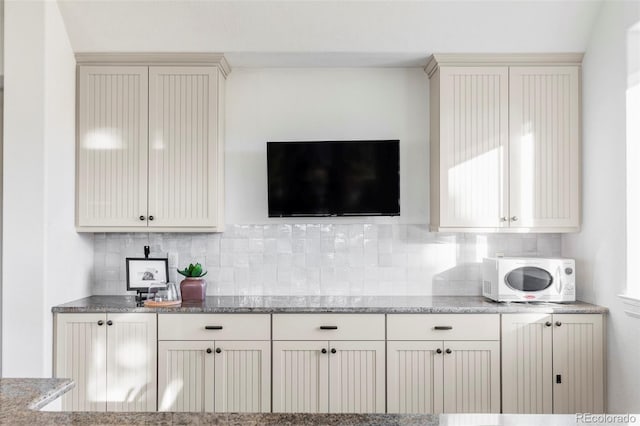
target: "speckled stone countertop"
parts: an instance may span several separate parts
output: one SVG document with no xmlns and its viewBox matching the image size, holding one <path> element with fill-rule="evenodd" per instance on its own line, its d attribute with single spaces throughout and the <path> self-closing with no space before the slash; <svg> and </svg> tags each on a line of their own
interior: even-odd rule
<svg viewBox="0 0 640 426">
<path fill-rule="evenodd" d="M 5 425 L 178 425 L 333 425 L 353 426 L 362 425 L 450 426 L 490 424 L 501 425 L 537 426 L 541 424 L 552 424 L 556 426 L 568 426 L 577 424 L 575 415 L 513 415 L 491 414 L 446 414 L 442 415 L 416 414 L 308 414 L 304 413 L 288 414 L 273 413 L 255 414 L 237 414 L 150 412 L 130 413 L 38 411 L 73 387 L 72 381 L 65 379 L 0 379 L 0 424 Z"/>
<path fill-rule="evenodd" d="M 124 425 L 150 424 L 159 425 L 275 425 L 418 425 L 433 426 L 438 425 L 438 417 L 433 415 L 361 414 L 283 414 L 276 413 L 248 414 L 183 413 L 159 412 L 131 413 L 95 412 L 70 412 L 38 411 L 50 402 L 57 398 L 73 387 L 73 381 L 66 379 L 0 379 L 0 424 L 7 425 L 94 425 L 101 424 Z"/>
<path fill-rule="evenodd" d="M 207 297 L 205 303 L 168 308 L 148 308 L 137 306 L 134 296 L 92 296 L 53 307 L 52 312 L 58 313 L 140 312 L 183 313 L 358 313 L 606 313 L 607 308 L 582 302 L 566 303 L 497 303 L 479 296 L 363 296 L 359 297 L 351 296 L 223 296 Z"/>
</svg>

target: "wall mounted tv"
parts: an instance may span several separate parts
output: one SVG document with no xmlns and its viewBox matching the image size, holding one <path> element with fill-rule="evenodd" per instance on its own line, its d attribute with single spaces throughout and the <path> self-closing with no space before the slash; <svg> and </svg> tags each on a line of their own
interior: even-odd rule
<svg viewBox="0 0 640 426">
<path fill-rule="evenodd" d="M 396 216 L 400 214 L 399 140 L 364 140 L 358 141 L 271 142 L 267 142 L 268 196 L 268 217 L 366 216 Z"/>
</svg>

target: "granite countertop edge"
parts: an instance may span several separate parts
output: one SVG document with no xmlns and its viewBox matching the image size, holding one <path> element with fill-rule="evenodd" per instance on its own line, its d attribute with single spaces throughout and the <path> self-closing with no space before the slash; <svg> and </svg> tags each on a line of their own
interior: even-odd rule
<svg viewBox="0 0 640 426">
<path fill-rule="evenodd" d="M 231 425 L 252 424 L 278 425 L 287 424 L 324 425 L 380 425 L 395 424 L 436 426 L 439 422 L 439 415 L 425 414 L 320 414 L 298 413 L 189 413 L 167 412 L 86 412 L 40 411 L 39 410 L 74 387 L 73 380 L 67 379 L 2 378 L 0 382 L 0 424 L 25 425 L 111 424 L 115 425 L 136 424 L 174 425 L 201 424 L 227 424 Z"/>
<path fill-rule="evenodd" d="M 83 424 L 140 425 L 144 424 L 167 425 L 209 424 L 228 425 L 260 424 L 265 425 L 281 425 L 285 424 L 343 426 L 374 425 L 436 426 L 441 424 L 541 424 L 555 418 L 554 424 L 571 425 L 575 424 L 575 415 L 522 415 L 488 414 L 408 414 L 376 413 L 352 414 L 268 413 L 188 413 L 166 412 L 84 412 L 38 411 L 49 403 L 74 387 L 74 383 L 68 379 L 5 378 L 0 378 L 0 424 L 23 425 L 58 425 Z"/>
<path fill-rule="evenodd" d="M 289 313 L 378 313 L 382 314 L 423 313 L 450 313 L 454 314 L 489 313 L 590 313 L 603 314 L 608 312 L 608 308 L 579 301 L 565 304 L 555 303 L 496 303 L 479 296 L 435 296 L 431 297 L 377 296 L 356 297 L 276 296 L 209 296 L 203 304 L 196 305 L 190 304 L 177 307 L 151 308 L 136 305 L 134 296 L 91 296 L 53 307 L 52 313 L 261 313 L 266 314 Z"/>
</svg>

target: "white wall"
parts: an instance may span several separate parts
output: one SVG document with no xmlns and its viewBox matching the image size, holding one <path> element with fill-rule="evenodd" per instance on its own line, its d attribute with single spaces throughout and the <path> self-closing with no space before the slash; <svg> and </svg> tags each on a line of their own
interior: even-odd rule
<svg viewBox="0 0 640 426">
<path fill-rule="evenodd" d="M 428 223 L 428 78 L 421 68 L 374 69 L 370 68 L 332 69 L 323 68 L 319 69 L 306 68 L 256 69 L 233 69 L 227 81 L 226 104 L 226 222 L 232 224 L 257 224 L 278 222 L 267 218 L 266 141 L 369 139 L 400 139 L 401 153 L 401 217 L 395 219 L 381 218 L 376 222 Z M 349 222 L 362 222 L 361 218 L 354 218 Z"/>
<path fill-rule="evenodd" d="M 62 303 L 90 295 L 91 269 L 93 265 L 93 234 L 78 234 L 75 230 L 75 99 L 76 70 L 74 55 L 56 2 L 47 2 L 45 8 L 45 128 L 44 159 L 44 202 L 45 240 L 44 251 L 45 267 L 43 319 L 44 341 L 44 375 L 50 375 L 51 357 L 49 350 L 52 346 L 52 320 L 51 307 Z"/>
<path fill-rule="evenodd" d="M 563 255 L 576 258 L 578 275 L 578 295 L 580 299 L 606 306 L 611 310 L 608 320 L 608 412 L 640 412 L 640 369 L 638 365 L 640 320 L 629 317 L 624 312 L 624 307 L 617 295 L 625 292 L 627 283 L 637 284 L 639 276 L 626 275 L 626 193 L 625 155 L 626 147 L 625 124 L 625 96 L 627 88 L 627 29 L 640 19 L 640 3 L 606 1 L 603 5 L 589 43 L 583 63 L 583 223 L 581 234 L 563 236 Z M 637 181 L 627 183 L 638 189 Z M 632 261 L 637 265 L 638 259 Z"/>
<path fill-rule="evenodd" d="M 92 264 L 91 238 L 79 237 L 73 229 L 74 109 L 74 60 L 56 3 L 11 1 L 6 4 L 5 118 L 3 204 L 3 297 L 2 302 L 3 376 L 44 377 L 51 375 L 51 361 L 52 305 L 88 294 L 89 282 L 87 278 Z"/>
<path fill-rule="evenodd" d="M 36 2 L 10 2 L 5 4 L 6 27 L 5 60 L 5 121 L 3 198 L 3 299 L 2 320 L 3 376 L 41 376 L 44 347 L 42 319 L 44 269 L 44 184 L 44 175 L 42 169 L 44 154 L 44 110 L 42 100 L 44 96 L 44 6 Z"/>
<path fill-rule="evenodd" d="M 59 2 L 75 50 L 88 52 L 99 51 L 157 51 L 282 52 L 375 52 L 414 53 L 425 58 L 428 52 L 515 52 L 582 51 L 599 5 L 597 1 L 541 1 L 537 0 L 499 1 L 394 1 L 276 1 L 90 1 L 67 0 Z"/>
</svg>

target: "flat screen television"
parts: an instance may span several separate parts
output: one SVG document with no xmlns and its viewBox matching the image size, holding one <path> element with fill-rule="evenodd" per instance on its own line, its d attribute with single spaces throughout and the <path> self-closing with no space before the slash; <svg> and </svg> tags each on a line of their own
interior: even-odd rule
<svg viewBox="0 0 640 426">
<path fill-rule="evenodd" d="M 361 141 L 273 142 L 267 142 L 268 196 L 268 217 L 364 216 L 395 216 L 400 215 L 399 140 L 365 140 Z"/>
</svg>

